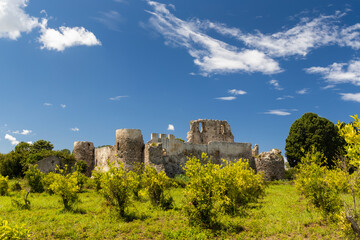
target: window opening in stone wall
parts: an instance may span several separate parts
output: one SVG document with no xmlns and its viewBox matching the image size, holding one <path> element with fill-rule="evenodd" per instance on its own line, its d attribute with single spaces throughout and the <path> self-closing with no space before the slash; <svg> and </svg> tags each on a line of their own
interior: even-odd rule
<svg viewBox="0 0 360 240">
<path fill-rule="evenodd" d="M 226 125 L 222 124 L 220 129 L 220 133 L 223 134 L 225 134 L 225 126 Z"/>
<path fill-rule="evenodd" d="M 200 133 L 203 132 L 203 125 L 200 121 L 199 125 L 199 129 Z"/>
<path fill-rule="evenodd" d="M 117 144 L 117 150 L 121 149 L 120 148 L 119 141 Z"/>
</svg>

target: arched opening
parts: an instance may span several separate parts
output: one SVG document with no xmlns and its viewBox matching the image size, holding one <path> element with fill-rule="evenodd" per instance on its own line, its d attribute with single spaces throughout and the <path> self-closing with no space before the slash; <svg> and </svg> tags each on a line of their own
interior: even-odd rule
<svg viewBox="0 0 360 240">
<path fill-rule="evenodd" d="M 199 130 L 201 134 L 203 131 L 203 125 L 200 121 L 199 126 Z"/>
<path fill-rule="evenodd" d="M 225 130 L 225 125 L 223 124 L 221 124 L 220 129 L 220 134 L 224 135 L 226 131 Z"/>
</svg>

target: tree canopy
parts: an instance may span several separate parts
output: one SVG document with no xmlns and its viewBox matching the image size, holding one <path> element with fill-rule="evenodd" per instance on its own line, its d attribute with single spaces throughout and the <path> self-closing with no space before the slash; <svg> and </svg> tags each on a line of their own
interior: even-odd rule
<svg viewBox="0 0 360 240">
<path fill-rule="evenodd" d="M 338 130 L 335 124 L 325 118 L 321 117 L 314 113 L 305 113 L 301 118 L 297 120 L 291 125 L 288 136 L 286 140 L 285 151 L 286 151 L 285 155 L 291 167 L 296 166 L 301 160 L 301 159 L 305 154 L 305 152 L 311 151 L 313 145 L 319 152 L 322 152 L 327 159 L 327 165 L 332 167 L 333 163 L 333 159 L 339 152 L 343 147 L 345 143 L 344 139 L 339 135 Z"/>
</svg>

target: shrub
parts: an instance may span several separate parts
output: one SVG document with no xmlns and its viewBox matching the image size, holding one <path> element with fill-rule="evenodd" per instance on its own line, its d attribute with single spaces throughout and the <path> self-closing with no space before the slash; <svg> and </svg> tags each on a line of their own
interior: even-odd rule
<svg viewBox="0 0 360 240">
<path fill-rule="evenodd" d="M 126 215 L 125 211 L 130 203 L 132 191 L 138 180 L 137 178 L 137 174 L 133 172 L 129 172 L 124 169 L 124 165 L 120 162 L 118 167 L 114 166 L 110 161 L 108 161 L 109 171 L 102 174 L 100 179 L 101 183 L 101 189 L 100 191 L 110 206 L 115 208 L 116 211 L 120 217 L 125 217 Z"/>
<path fill-rule="evenodd" d="M 37 167 L 37 165 L 31 165 L 27 171 L 25 173 L 25 178 L 31 188 L 31 192 L 36 192 L 40 193 L 44 191 L 44 187 L 43 182 L 44 175 Z"/>
<path fill-rule="evenodd" d="M 17 225 L 13 226 L 13 227 L 8 224 L 8 221 L 0 219 L 0 239 L 5 239 L 3 240 L 12 239 L 29 239 L 30 237 L 30 230 L 25 228 L 24 226 L 19 226 Z"/>
<path fill-rule="evenodd" d="M 83 174 L 77 171 L 73 172 L 72 175 L 76 178 L 77 182 L 77 185 L 79 189 L 78 191 L 81 192 L 83 190 L 84 186 L 88 180 L 88 178 Z"/>
<path fill-rule="evenodd" d="M 164 171 L 158 172 L 157 171 L 154 167 L 150 166 L 146 166 L 145 169 L 143 182 L 144 180 L 146 190 L 151 202 L 153 206 L 159 206 L 164 209 L 168 209 L 172 208 L 173 202 L 173 200 L 171 196 L 166 196 L 165 194 L 165 190 L 167 190 L 171 185 L 171 181 Z"/>
<path fill-rule="evenodd" d="M 12 199 L 12 205 L 21 210 L 25 209 L 28 210 L 31 208 L 31 203 L 28 199 L 28 197 L 30 193 L 30 191 L 25 192 L 24 190 L 22 193 L 22 199 Z"/>
<path fill-rule="evenodd" d="M 3 196 L 8 194 L 9 184 L 8 178 L 7 176 L 5 177 L 1 175 L 0 176 L 0 196 Z"/>
<path fill-rule="evenodd" d="M 91 178 L 94 182 L 96 192 L 97 190 L 98 192 L 101 188 L 101 179 L 103 174 L 102 172 L 97 170 L 93 170 L 91 176 L 93 177 Z"/>
<path fill-rule="evenodd" d="M 298 167 L 298 172 L 296 176 L 295 183 L 296 187 L 308 200 L 312 204 L 320 210 L 324 217 L 333 220 L 335 215 L 339 213 L 342 206 L 342 202 L 339 194 L 347 189 L 346 176 L 338 169 L 329 170 L 328 167 L 320 165 L 327 160 L 326 159 L 323 154 L 319 152 L 313 147 L 311 152 L 306 153 Z"/>
<path fill-rule="evenodd" d="M 78 196 L 79 188 L 78 184 L 77 177 L 75 174 L 67 173 L 67 167 L 66 165 L 64 169 L 57 169 L 58 173 L 53 173 L 50 178 L 53 182 L 49 185 L 49 189 L 55 193 L 53 194 L 59 195 L 64 206 L 64 210 L 72 210 L 74 204 L 78 202 Z"/>
<path fill-rule="evenodd" d="M 220 165 L 209 162 L 203 165 L 194 155 L 193 157 L 188 159 L 184 168 L 186 174 L 190 179 L 185 188 L 185 194 L 186 204 L 184 208 L 186 216 L 188 217 L 190 224 L 199 224 L 205 227 L 213 227 L 217 222 L 218 217 L 221 212 L 221 208 L 223 205 L 223 197 L 225 193 L 225 186 L 221 182 Z M 201 161 L 206 162 L 208 157 L 207 155 L 203 153 Z"/>
<path fill-rule="evenodd" d="M 249 167 L 249 161 L 240 159 L 235 162 L 224 161 L 225 165 L 221 170 L 221 178 L 225 187 L 225 192 L 226 200 L 224 201 L 225 207 L 225 212 L 234 214 L 238 211 L 240 207 L 243 207 L 252 202 L 256 202 L 259 198 L 265 194 L 265 187 L 264 176 L 261 174 L 255 174 L 255 171 Z"/>
<path fill-rule="evenodd" d="M 10 190 L 13 191 L 21 191 L 22 189 L 20 182 L 17 180 L 11 185 Z"/>
<path fill-rule="evenodd" d="M 80 160 L 75 163 L 75 167 L 76 171 L 81 172 L 79 173 L 85 174 L 87 171 L 88 166 L 86 162 L 82 160 Z"/>
</svg>

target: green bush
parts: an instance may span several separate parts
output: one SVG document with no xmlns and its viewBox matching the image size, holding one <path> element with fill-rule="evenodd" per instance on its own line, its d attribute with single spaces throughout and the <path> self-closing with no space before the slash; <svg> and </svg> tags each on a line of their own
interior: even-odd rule
<svg viewBox="0 0 360 240">
<path fill-rule="evenodd" d="M 225 187 L 221 180 L 220 165 L 209 162 L 203 165 L 200 160 L 194 156 L 188 159 L 184 168 L 186 174 L 190 179 L 185 188 L 185 194 L 186 204 L 184 208 L 185 212 L 190 224 L 198 224 L 204 227 L 213 227 L 217 222 L 218 218 L 222 211 L 223 202 L 224 202 Z M 206 154 L 202 154 L 202 161 L 206 162 L 208 157 Z"/>
<path fill-rule="evenodd" d="M 237 162 L 224 161 L 224 167 L 220 170 L 221 174 L 221 179 L 225 187 L 225 192 L 224 196 L 226 197 L 224 202 L 225 206 L 225 211 L 228 213 L 234 214 L 238 212 L 239 208 L 245 207 L 248 203 L 255 202 L 261 197 L 265 195 L 265 185 L 264 176 L 261 174 L 255 174 L 255 171 L 249 167 L 249 161 L 240 159 Z"/>
<path fill-rule="evenodd" d="M 83 189 L 85 184 L 87 183 L 88 179 L 89 178 L 84 175 L 85 174 L 78 172 L 80 171 L 76 171 L 71 174 L 76 178 L 78 187 L 79 187 L 79 192 L 82 192 Z"/>
<path fill-rule="evenodd" d="M 310 203 L 320 210 L 324 217 L 332 220 L 336 214 L 340 212 L 342 205 L 340 194 L 348 189 L 346 175 L 339 169 L 330 169 L 326 166 L 322 166 L 322 163 L 326 162 L 326 158 L 323 154 L 319 152 L 313 147 L 311 151 L 306 153 L 298 167 L 298 172 L 295 181 L 295 185 L 302 195 L 304 195 Z"/>
<path fill-rule="evenodd" d="M 22 189 L 20 182 L 17 180 L 11 185 L 10 190 L 13 191 L 21 191 Z"/>
<path fill-rule="evenodd" d="M 49 188 L 55 195 L 59 195 L 64 206 L 64 210 L 72 210 L 74 205 L 74 204 L 78 202 L 78 193 L 80 188 L 79 187 L 76 174 L 67 173 L 67 167 L 66 165 L 64 169 L 57 169 L 58 173 L 55 173 L 51 174 L 48 180 L 52 180 L 52 183 L 50 183 Z"/>
<path fill-rule="evenodd" d="M 23 191 L 20 199 L 12 199 L 12 205 L 21 210 L 25 209 L 28 210 L 31 208 L 31 203 L 28 199 L 28 197 L 30 193 L 30 191 L 24 192 L 26 191 Z"/>
<path fill-rule="evenodd" d="M 8 194 L 9 186 L 8 176 L 4 177 L 5 176 L 0 175 L 0 196 L 3 196 Z"/>
<path fill-rule="evenodd" d="M 98 170 L 93 170 L 91 176 L 93 177 L 91 178 L 94 183 L 95 187 L 96 192 L 101 190 L 101 179 L 103 175 L 103 172 L 102 172 Z"/>
<path fill-rule="evenodd" d="M 82 160 L 80 160 L 75 163 L 75 167 L 76 171 L 81 172 L 79 173 L 85 174 L 87 171 L 88 166 L 86 162 Z"/>
<path fill-rule="evenodd" d="M 159 206 L 164 209 L 168 209 L 172 208 L 173 204 L 173 200 L 171 196 L 167 196 L 166 197 L 165 192 L 171 185 L 171 181 L 164 171 L 158 172 L 157 171 L 154 167 L 150 166 L 146 166 L 145 168 L 143 180 L 145 184 L 145 188 L 148 195 L 153 206 Z"/>
<path fill-rule="evenodd" d="M 134 186 L 137 185 L 138 177 L 136 173 L 124 170 L 124 165 L 120 162 L 118 167 L 113 164 L 108 160 L 109 171 L 102 174 L 100 179 L 101 183 L 101 188 L 100 192 L 104 197 L 110 207 L 114 207 L 116 211 L 120 217 L 125 217 L 126 213 L 125 211 L 131 201 L 131 195 L 133 191 Z"/>
<path fill-rule="evenodd" d="M 1 220 L 0 218 L 0 239 L 8 240 L 15 239 L 30 239 L 31 235 L 30 234 L 30 230 L 25 228 L 24 226 L 20 226 L 14 225 L 16 226 L 10 226 L 6 220 Z"/>
<path fill-rule="evenodd" d="M 27 180 L 28 184 L 31 188 L 31 192 L 36 192 L 40 193 L 44 191 L 44 187 L 43 182 L 44 175 L 37 167 L 37 165 L 31 165 L 27 171 L 25 173 L 25 179 Z"/>
</svg>

